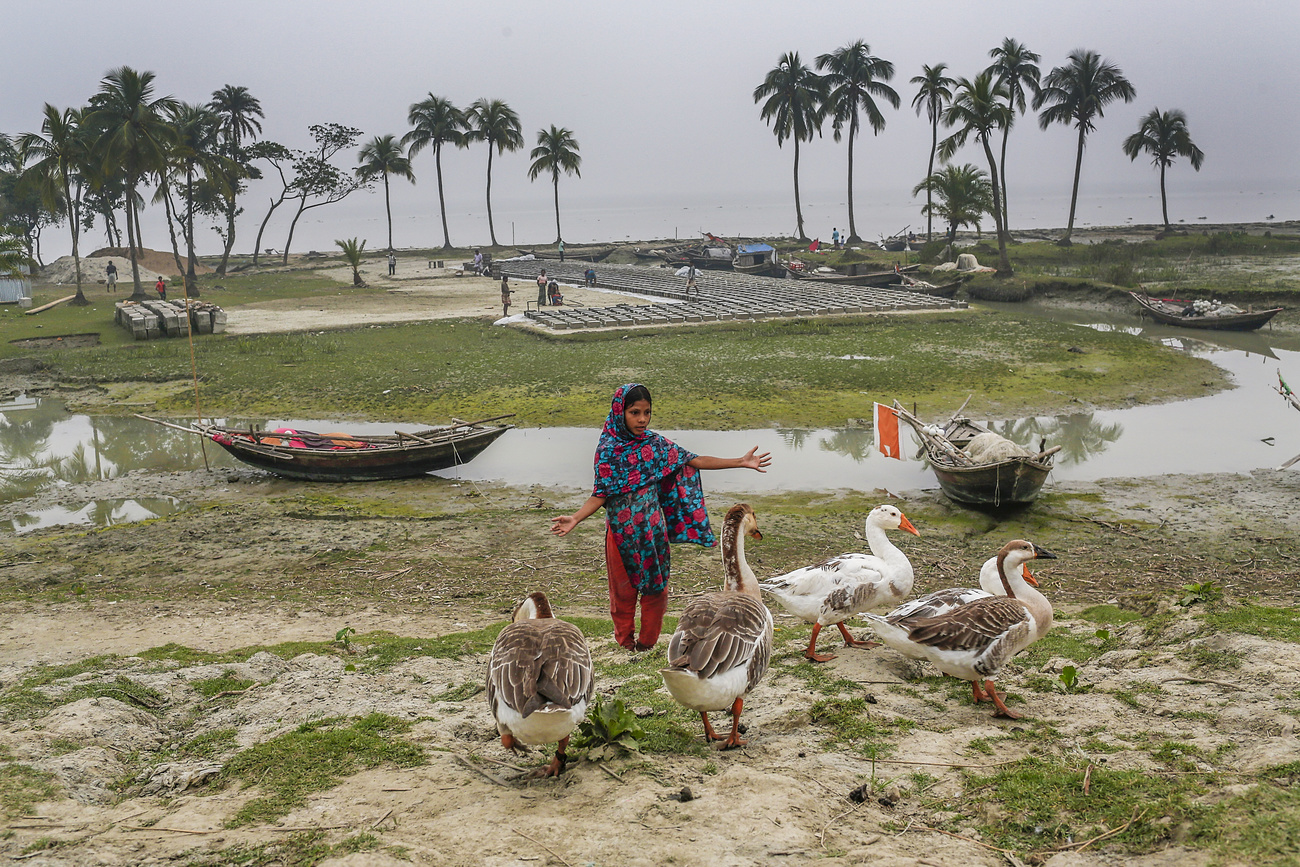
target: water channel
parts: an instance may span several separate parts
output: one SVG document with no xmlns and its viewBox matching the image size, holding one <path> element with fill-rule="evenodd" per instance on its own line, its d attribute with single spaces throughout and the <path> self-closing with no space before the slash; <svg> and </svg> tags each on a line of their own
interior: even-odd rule
<svg viewBox="0 0 1300 867">
<path fill-rule="evenodd" d="M 1056 481 L 1185 473 L 1237 472 L 1276 466 L 1300 453 L 1300 417 L 1275 391 L 1278 372 L 1300 387 L 1300 337 L 1267 331 L 1245 334 L 1196 332 L 1138 322 L 1135 316 L 1042 308 L 1022 304 L 1009 307 L 1023 317 L 1027 312 L 1101 330 L 1125 330 L 1211 360 L 1231 374 L 1235 387 L 1204 398 L 1113 410 L 1094 410 L 997 422 L 991 426 L 1005 436 L 1035 449 L 1041 436 L 1062 447 L 1047 489 Z M 199 437 L 129 417 L 68 414 L 58 402 L 21 398 L 0 405 L 0 505 L 31 497 L 57 486 L 114 478 L 129 472 L 203 469 Z M 661 430 L 695 453 L 732 456 L 756 446 L 774 454 L 770 472 L 712 472 L 705 475 L 706 490 L 731 493 L 885 488 L 893 492 L 938 487 L 922 460 L 895 461 L 876 453 L 872 430 L 849 428 L 814 430 L 766 429 L 737 431 Z M 523 428 L 512 430 L 468 464 L 434 474 L 448 479 L 587 489 L 591 482 L 591 458 L 599 431 L 593 428 Z M 0 531 L 24 532 L 58 524 L 104 525 L 167 514 L 185 505 L 169 498 L 93 501 L 78 508 L 56 507 L 29 512 L 0 525 Z M 387 434 L 413 425 L 343 423 L 330 420 L 230 418 L 217 423 Z M 243 466 L 219 448 L 208 443 L 208 462 L 215 468 Z M 968 410 L 979 418 L 978 395 Z"/>
</svg>

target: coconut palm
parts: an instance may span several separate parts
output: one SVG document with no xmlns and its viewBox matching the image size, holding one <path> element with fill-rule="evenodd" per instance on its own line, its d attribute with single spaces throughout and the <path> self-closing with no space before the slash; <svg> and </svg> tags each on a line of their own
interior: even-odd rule
<svg viewBox="0 0 1300 867">
<path fill-rule="evenodd" d="M 557 244 L 562 241 L 560 225 L 558 194 L 558 183 L 561 171 L 580 177 L 581 156 L 579 154 L 579 144 L 573 137 L 571 130 L 551 125 L 549 129 L 538 130 L 537 145 L 530 153 L 530 157 L 533 161 L 528 171 L 528 178 L 535 181 L 542 173 L 550 173 L 553 183 L 557 230 Z"/>
<path fill-rule="evenodd" d="M 932 130 L 932 146 L 927 171 L 927 178 L 934 174 L 934 161 L 938 146 L 937 130 L 945 107 L 952 99 L 951 87 L 956 82 L 944 74 L 948 65 L 940 63 L 933 66 L 923 66 L 923 74 L 913 77 L 910 82 L 918 86 L 918 91 L 911 103 L 918 116 L 924 111 L 931 124 Z M 927 189 L 926 214 L 933 215 L 931 191 Z M 932 235 L 932 216 L 929 216 L 927 226 L 927 241 Z"/>
<path fill-rule="evenodd" d="M 1053 68 L 1043 79 L 1041 89 L 1033 101 L 1034 110 L 1040 109 L 1039 124 L 1045 131 L 1051 123 L 1072 124 L 1078 129 L 1078 141 L 1069 218 L 1065 236 L 1057 243 L 1070 245 L 1075 216 L 1082 158 L 1087 135 L 1095 129 L 1095 120 L 1103 116 L 1104 106 L 1118 99 L 1131 103 L 1137 92 L 1116 65 L 1104 61 L 1097 53 L 1080 48 L 1070 53 L 1067 65 Z"/>
<path fill-rule="evenodd" d="M 415 178 L 410 161 L 401 144 L 393 134 L 376 137 L 362 145 L 358 155 L 359 167 L 355 170 L 358 178 L 365 183 L 383 177 L 388 227 L 388 251 L 393 250 L 389 176 L 393 175 L 404 178 L 415 184 Z"/>
<path fill-rule="evenodd" d="M 519 117 L 504 101 L 479 98 L 466 111 L 466 119 L 469 129 L 467 140 L 486 142 L 488 149 L 486 199 L 491 245 L 497 246 L 494 229 L 491 205 L 491 178 L 493 150 L 500 154 L 517 151 L 524 146 L 524 142 Z"/>
<path fill-rule="evenodd" d="M 401 144 L 408 148 L 408 155 L 413 158 L 426 147 L 432 148 L 435 159 L 442 225 L 444 232 L 444 249 L 451 249 L 448 230 L 441 162 L 441 152 L 443 144 L 452 144 L 458 147 L 466 147 L 466 120 L 464 112 L 457 108 L 448 100 L 430 93 L 427 99 L 411 105 L 408 112 L 408 122 L 413 128 L 401 139 Z"/>
<path fill-rule="evenodd" d="M 335 244 L 343 251 L 343 255 L 348 264 L 353 268 L 353 286 L 362 287 L 366 286 L 359 273 L 359 269 L 365 249 L 366 241 L 362 239 L 359 244 L 356 237 L 346 240 L 335 240 Z"/>
<path fill-rule="evenodd" d="M 817 70 L 824 70 L 823 80 L 827 89 L 825 110 L 832 118 L 834 139 L 840 142 L 843 126 L 848 125 L 848 196 L 849 242 L 862 241 L 856 231 L 853 198 L 853 143 L 860 127 L 860 111 L 865 113 L 874 133 L 878 135 L 885 128 L 885 118 L 876 102 L 878 97 L 898 109 L 901 97 L 886 83 L 894 76 L 894 64 L 870 54 L 869 46 L 860 39 L 816 59 Z"/>
<path fill-rule="evenodd" d="M 183 271 L 186 297 L 199 297 L 195 266 L 197 261 L 194 227 L 196 181 L 202 180 L 207 191 L 224 199 L 229 192 L 229 177 L 238 174 L 238 165 L 222 155 L 223 145 L 220 135 L 222 119 L 207 106 L 178 103 L 166 113 L 175 130 L 175 139 L 169 157 L 169 164 L 183 186 L 185 210 L 180 216 L 187 257 Z M 164 174 L 159 193 L 165 193 L 171 182 Z M 170 199 L 166 199 L 166 206 L 171 207 Z"/>
<path fill-rule="evenodd" d="M 1204 159 L 1204 153 L 1191 141 L 1185 113 L 1177 109 L 1162 113 L 1157 106 L 1141 122 L 1138 132 L 1127 137 L 1122 146 L 1124 153 L 1134 160 L 1142 153 L 1151 154 L 1153 165 L 1158 166 L 1160 171 L 1160 185 L 1164 230 L 1168 233 L 1170 226 L 1167 205 L 1165 177 L 1166 169 L 1172 165 L 1175 157 L 1182 156 L 1189 160 L 1194 170 L 1199 171 Z"/>
<path fill-rule="evenodd" d="M 923 190 L 927 193 L 927 202 L 922 211 L 930 218 L 937 216 L 948 224 L 950 235 L 963 225 L 970 226 L 978 231 L 981 216 L 993 212 L 993 190 L 987 174 L 974 165 L 968 163 L 960 166 L 950 165 L 945 166 L 914 187 L 911 193 L 915 196 Z M 939 200 L 936 204 L 930 201 L 930 196 L 937 196 Z"/>
<path fill-rule="evenodd" d="M 71 237 L 76 283 L 76 296 L 70 304 L 80 306 L 89 305 L 82 288 L 82 273 L 79 252 L 79 233 L 81 226 L 81 208 L 84 179 L 81 169 L 87 158 L 86 140 L 82 128 L 82 114 L 79 109 L 69 108 L 61 112 L 51 104 L 45 103 L 41 134 L 31 133 L 20 137 L 19 146 L 36 160 L 28 170 L 39 188 L 46 206 L 61 213 L 68 221 Z"/>
<path fill-rule="evenodd" d="M 788 139 L 794 140 L 794 188 L 798 239 L 807 240 L 803 222 L 799 189 L 799 146 L 801 141 L 811 141 L 813 134 L 821 135 L 821 125 L 825 118 L 826 83 L 813 69 L 803 64 L 798 52 L 788 52 L 781 57 L 776 67 L 768 72 L 763 82 L 753 92 L 754 103 L 762 102 L 761 117 L 764 121 L 770 121 L 779 147 Z"/>
<path fill-rule="evenodd" d="M 994 203 L 993 211 L 999 246 L 999 274 L 1009 276 L 1012 272 L 1006 248 L 1006 232 L 1003 222 L 997 164 L 990 142 L 995 132 L 1010 122 L 1011 111 L 1007 103 L 1009 91 L 986 70 L 973 80 L 962 78 L 957 80 L 952 102 L 944 113 L 943 120 L 945 126 L 956 127 L 956 131 L 939 144 L 939 155 L 946 163 L 972 135 L 983 149 L 988 163 Z"/>
<path fill-rule="evenodd" d="M 123 66 L 110 71 L 101 82 L 100 90 L 90 98 L 90 112 L 85 117 L 86 125 L 101 132 L 96 157 L 107 175 L 123 180 L 127 223 L 128 251 L 132 264 L 133 300 L 145 300 L 149 297 L 142 287 L 139 275 L 138 252 L 140 248 L 137 186 L 147 174 L 161 170 L 174 138 L 174 131 L 163 115 L 176 103 L 172 97 L 154 97 L 154 73 L 139 71 Z"/>
<path fill-rule="evenodd" d="M 19 278 L 26 276 L 22 266 L 30 266 L 30 260 L 26 253 L 23 241 L 19 236 L 9 234 L 0 229 L 0 276 Z"/>
<path fill-rule="evenodd" d="M 1040 55 L 1031 51 L 1024 45 L 1009 37 L 1004 39 L 1000 46 L 990 50 L 989 54 L 995 61 L 988 68 L 1008 90 L 1008 104 L 1012 111 L 1012 121 L 1017 113 L 1023 115 L 1026 110 L 1026 88 L 1037 97 L 1041 72 L 1037 64 L 1041 59 Z M 1013 124 L 1009 122 L 1003 129 L 999 166 L 1004 227 L 1009 231 L 1006 162 L 1007 144 L 1010 130 Z"/>
<path fill-rule="evenodd" d="M 221 197 L 222 211 L 226 219 L 226 227 L 223 235 L 224 247 L 221 260 L 216 269 L 216 275 L 224 275 L 229 257 L 235 242 L 235 219 L 240 211 L 236 198 L 245 190 L 244 179 L 260 179 L 260 171 L 251 164 L 256 157 L 246 154 L 243 144 L 245 139 L 255 139 L 262 131 L 260 120 L 265 117 L 260 101 L 243 86 L 226 85 L 213 93 L 207 107 L 220 118 L 219 129 L 222 155 L 232 161 L 233 170 L 228 173 L 225 182 L 226 191 Z"/>
</svg>

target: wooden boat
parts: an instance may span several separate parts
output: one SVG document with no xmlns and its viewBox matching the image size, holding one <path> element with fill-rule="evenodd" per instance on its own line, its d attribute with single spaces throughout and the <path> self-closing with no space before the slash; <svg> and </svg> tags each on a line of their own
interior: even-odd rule
<svg viewBox="0 0 1300 867">
<path fill-rule="evenodd" d="M 1035 500 L 1053 467 L 1053 457 L 1061 446 L 1044 449 L 1041 442 L 1039 453 L 1011 457 L 991 463 L 977 464 L 963 449 L 979 434 L 991 433 L 989 429 L 969 418 L 960 415 L 965 404 L 944 425 L 927 426 L 896 403 L 892 406 L 900 418 L 909 423 L 922 441 L 926 456 L 943 492 L 953 501 L 967 505 L 996 508 L 1029 504 Z"/>
<path fill-rule="evenodd" d="M 896 269 L 848 274 L 827 274 L 808 269 L 806 265 L 802 268 L 792 267 L 795 261 L 785 263 L 786 275 L 796 279 L 824 283 L 830 285 L 843 285 L 877 287 L 886 286 L 899 281 L 899 275 L 916 271 L 920 266 L 915 264 Z"/>
<path fill-rule="evenodd" d="M 145 416 L 137 416 L 161 425 L 205 436 L 244 463 L 288 478 L 310 481 L 356 482 L 414 477 L 468 462 L 514 425 L 491 425 L 487 423 L 511 417 L 512 413 L 475 422 L 459 422 L 409 433 L 400 432 L 390 435 L 317 434 L 303 430 L 271 431 L 194 423 L 189 428 Z"/>
<path fill-rule="evenodd" d="M 737 244 L 732 262 L 733 269 L 739 273 L 761 276 L 780 276 L 784 270 L 783 266 L 776 260 L 776 250 L 768 244 L 760 243 L 751 244 Z"/>
<path fill-rule="evenodd" d="M 1300 412 L 1300 398 L 1288 385 L 1282 377 L 1279 369 L 1278 374 L 1278 385 L 1276 389 L 1281 396 L 1296 410 Z M 1280 465 L 1280 469 L 1286 469 L 1300 461 L 1300 455 L 1297 455 Z"/>
<path fill-rule="evenodd" d="M 891 284 L 886 288 L 891 288 L 923 294 L 935 297 L 952 298 L 967 278 L 963 276 L 949 282 L 937 285 L 931 284 L 925 281 L 909 279 L 904 275 L 904 279 L 899 284 Z"/>
<path fill-rule="evenodd" d="M 1141 311 L 1161 323 L 1180 327 L 1217 330 L 1250 331 L 1258 329 L 1284 309 L 1280 307 L 1257 311 L 1249 310 L 1245 312 L 1214 315 L 1187 313 L 1195 302 L 1185 300 L 1156 298 L 1136 292 L 1129 292 L 1136 302 L 1140 305 Z"/>
</svg>

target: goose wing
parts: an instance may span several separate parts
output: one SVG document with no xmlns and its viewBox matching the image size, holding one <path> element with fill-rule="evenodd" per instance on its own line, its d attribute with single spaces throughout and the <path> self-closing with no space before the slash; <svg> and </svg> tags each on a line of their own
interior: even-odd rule
<svg viewBox="0 0 1300 867">
<path fill-rule="evenodd" d="M 690 603 L 680 617 L 677 630 L 669 642 L 667 661 L 671 668 L 693 672 L 703 679 L 742 665 L 749 665 L 756 657 L 765 653 L 770 657 L 771 616 L 761 601 L 744 593 L 711 593 Z M 760 669 L 766 670 L 765 662 Z"/>
<path fill-rule="evenodd" d="M 885 616 L 890 623 L 899 624 L 916 619 L 935 617 L 949 612 L 976 600 L 993 595 L 981 589 L 975 588 L 950 588 L 933 592 L 902 604 Z"/>
<path fill-rule="evenodd" d="M 548 704 L 569 709 L 584 699 L 590 701 L 594 688 L 591 657 L 584 638 L 578 627 L 564 621 L 549 618 L 516 622 L 509 625 L 500 633 L 490 656 L 487 685 L 489 707 L 496 708 L 496 698 L 525 717 Z"/>
<path fill-rule="evenodd" d="M 975 600 L 940 616 L 914 619 L 906 623 L 911 641 L 943 651 L 966 651 L 983 654 L 997 644 L 1016 639 L 1028 632 L 1032 624 L 1031 614 L 1023 603 L 1011 597 L 990 597 Z"/>
<path fill-rule="evenodd" d="M 761 589 L 780 594 L 823 597 L 837 590 L 867 580 L 879 579 L 881 575 L 877 558 L 864 554 L 850 553 L 831 558 L 821 563 L 795 570 L 760 583 Z"/>
</svg>

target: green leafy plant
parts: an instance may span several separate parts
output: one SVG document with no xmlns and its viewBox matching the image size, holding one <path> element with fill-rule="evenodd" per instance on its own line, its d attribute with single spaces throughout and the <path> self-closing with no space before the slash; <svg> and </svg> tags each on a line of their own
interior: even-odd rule
<svg viewBox="0 0 1300 867">
<path fill-rule="evenodd" d="M 1097 629 L 1094 634 L 1100 641 L 1104 642 L 1110 639 L 1111 635 L 1110 631 L 1106 629 Z"/>
<path fill-rule="evenodd" d="M 626 751 L 633 752 L 640 751 L 640 740 L 646 736 L 635 716 L 620 699 L 607 700 L 600 696 L 589 710 L 586 719 L 578 725 L 577 746 L 589 747 L 587 755 L 590 759 L 614 758 Z"/>
<path fill-rule="evenodd" d="M 343 649 L 346 654 L 352 652 L 351 645 L 351 636 L 356 634 L 356 629 L 346 626 L 336 632 L 334 642 Z"/>
<path fill-rule="evenodd" d="M 1079 681 L 1077 669 L 1072 665 L 1063 666 L 1063 668 L 1058 678 L 1065 687 L 1067 691 L 1073 691 L 1078 685 Z"/>
<path fill-rule="evenodd" d="M 1207 603 L 1219 601 L 1223 595 L 1222 589 L 1213 580 L 1182 585 L 1183 595 L 1177 603 L 1184 608 L 1199 603 Z"/>
</svg>

